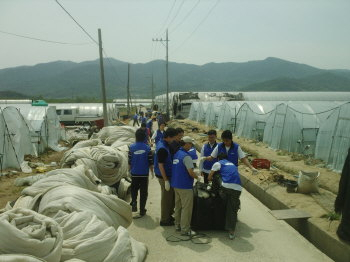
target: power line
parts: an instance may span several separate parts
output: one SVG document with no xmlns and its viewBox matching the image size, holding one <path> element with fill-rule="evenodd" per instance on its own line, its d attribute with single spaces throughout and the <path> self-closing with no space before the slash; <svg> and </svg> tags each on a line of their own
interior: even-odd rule
<svg viewBox="0 0 350 262">
<path fill-rule="evenodd" d="M 186 0 L 183 0 L 180 5 L 176 13 L 175 14 L 175 15 L 171 21 L 169 23 L 167 27 L 168 29 L 170 26 L 178 15 L 180 11 L 181 10 L 183 5 L 185 1 Z"/>
<path fill-rule="evenodd" d="M 201 1 L 202 0 L 198 0 L 188 13 L 186 15 L 182 21 L 176 25 L 174 29 L 170 32 L 172 33 L 181 25 L 182 25 L 184 21 L 186 21 L 187 18 L 191 15 L 194 10 L 198 5 Z"/>
<path fill-rule="evenodd" d="M 59 0 L 55 0 L 56 2 L 68 15 L 84 32 L 89 38 L 99 46 L 99 43 L 85 30 L 69 12 L 57 1 Z M 120 81 L 119 82 L 123 84 L 125 82 L 123 81 L 122 81 L 117 73 L 117 71 L 116 69 L 110 60 L 107 53 L 103 47 L 102 51 L 105 55 L 108 62 L 111 66 L 114 69 L 116 78 Z"/>
<path fill-rule="evenodd" d="M 182 47 L 195 33 L 199 28 L 205 21 L 213 11 L 219 3 L 222 0 L 217 0 L 216 2 L 209 11 L 206 15 L 201 21 L 191 34 L 176 48 L 173 53 L 174 53 Z"/>
<path fill-rule="evenodd" d="M 63 9 L 74 22 L 79 26 L 90 39 L 94 42 L 95 42 L 96 45 L 99 45 L 99 43 L 84 29 L 74 18 L 59 2 L 58 0 L 55 0 L 58 5 Z"/>
<path fill-rule="evenodd" d="M 174 0 L 174 1 L 170 9 L 166 18 L 162 24 L 161 28 L 157 34 L 155 35 L 159 35 L 163 30 L 163 29 L 167 22 L 176 3 L 177 1 L 178 0 Z"/>
<path fill-rule="evenodd" d="M 0 34 L 1 33 L 18 37 L 34 40 L 44 42 L 59 44 L 70 45 L 86 45 L 91 43 L 76 43 L 62 42 L 50 40 L 38 38 L 29 36 L 21 35 L 4 31 L 0 30 Z"/>
</svg>

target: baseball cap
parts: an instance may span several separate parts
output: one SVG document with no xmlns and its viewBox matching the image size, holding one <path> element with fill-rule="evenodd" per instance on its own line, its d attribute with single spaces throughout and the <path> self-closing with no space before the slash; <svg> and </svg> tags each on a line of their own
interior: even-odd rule
<svg viewBox="0 0 350 262">
<path fill-rule="evenodd" d="M 192 143 L 193 144 L 194 143 L 194 139 L 193 139 L 189 136 L 184 136 L 182 139 L 183 142 L 188 143 Z"/>
</svg>

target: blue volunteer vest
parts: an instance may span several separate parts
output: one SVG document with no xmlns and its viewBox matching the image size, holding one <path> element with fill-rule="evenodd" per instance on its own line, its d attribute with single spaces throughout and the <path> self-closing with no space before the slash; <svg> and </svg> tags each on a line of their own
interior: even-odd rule
<svg viewBox="0 0 350 262">
<path fill-rule="evenodd" d="M 226 183 L 235 184 L 241 185 L 240 175 L 239 175 L 237 166 L 236 166 L 231 162 L 225 159 L 224 160 L 220 160 L 219 163 L 221 164 L 220 175 L 221 173 L 222 182 Z"/>
<path fill-rule="evenodd" d="M 142 117 L 141 122 L 142 123 L 146 123 L 147 122 L 147 118 L 146 117 Z"/>
<path fill-rule="evenodd" d="M 167 151 L 168 155 L 167 156 L 166 163 L 164 163 L 164 167 L 167 177 L 171 177 L 172 173 L 172 160 L 168 145 L 165 140 L 160 140 L 156 145 L 156 150 L 154 158 L 154 170 L 157 177 L 162 177 L 161 173 L 159 169 L 158 163 L 158 159 L 157 154 L 160 149 L 163 148 Z"/>
<path fill-rule="evenodd" d="M 162 132 L 158 129 L 157 132 L 155 139 L 155 143 L 157 144 L 160 140 L 162 140 L 164 136 Z"/>
<path fill-rule="evenodd" d="M 208 143 L 204 145 L 204 156 L 206 157 L 210 156 L 215 147 L 216 147 L 217 143 L 215 141 L 215 143 L 212 148 L 211 146 L 210 148 L 210 144 Z M 203 169 L 207 170 L 211 170 L 212 167 L 215 162 L 217 162 L 217 160 L 216 158 L 211 161 L 207 161 L 207 160 L 203 162 Z"/>
<path fill-rule="evenodd" d="M 191 156 L 192 160 L 197 160 L 198 158 L 196 151 L 196 150 L 193 146 L 188 152 L 189 155 Z"/>
<path fill-rule="evenodd" d="M 189 174 L 186 167 L 183 162 L 183 160 L 186 156 L 190 156 L 191 155 L 182 148 L 181 147 L 174 156 L 172 168 L 172 173 L 173 175 L 171 181 L 171 186 L 175 188 L 184 189 L 192 189 L 194 180 Z"/>
<path fill-rule="evenodd" d="M 137 120 L 138 116 L 136 113 L 133 117 L 134 120 Z"/>
<path fill-rule="evenodd" d="M 151 150 L 149 146 L 142 142 L 137 142 L 131 145 L 130 144 L 131 160 L 131 174 L 134 175 L 148 175 L 149 173 L 149 169 L 148 154 Z"/>
<path fill-rule="evenodd" d="M 151 119 L 147 121 L 146 126 L 148 128 L 151 130 L 152 130 L 153 123 Z"/>
<path fill-rule="evenodd" d="M 220 153 L 224 153 L 227 154 L 227 160 L 231 162 L 237 166 L 238 166 L 238 149 L 239 145 L 233 142 L 228 152 L 226 151 L 225 144 L 223 143 L 219 143 L 218 146 L 218 156 Z"/>
</svg>

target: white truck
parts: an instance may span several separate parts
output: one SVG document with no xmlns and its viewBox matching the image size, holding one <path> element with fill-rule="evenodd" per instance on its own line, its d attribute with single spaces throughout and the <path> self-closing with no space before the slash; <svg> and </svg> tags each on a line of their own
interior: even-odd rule
<svg viewBox="0 0 350 262">
<path fill-rule="evenodd" d="M 78 107 L 76 108 L 66 108 L 56 109 L 56 112 L 60 120 L 60 122 L 66 125 L 91 125 L 96 122 L 95 121 L 104 119 L 103 118 L 103 114 L 102 114 L 97 110 L 93 112 L 84 110 L 82 110 Z"/>
</svg>

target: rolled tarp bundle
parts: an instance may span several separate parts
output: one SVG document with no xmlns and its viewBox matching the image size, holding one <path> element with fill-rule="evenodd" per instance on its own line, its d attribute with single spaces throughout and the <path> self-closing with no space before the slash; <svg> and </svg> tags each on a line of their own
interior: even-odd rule
<svg viewBox="0 0 350 262">
<path fill-rule="evenodd" d="M 127 203 L 114 195 L 107 195 L 100 193 L 91 191 L 75 186 L 64 185 L 64 186 L 55 187 L 42 195 L 41 199 L 36 200 L 40 201 L 38 207 L 38 212 L 47 216 L 52 217 L 61 210 L 70 213 L 75 211 L 79 212 L 86 211 L 96 215 L 101 220 L 107 223 L 107 225 L 112 226 L 116 229 L 120 226 L 127 228 L 132 223 L 132 217 L 131 206 Z"/>
<path fill-rule="evenodd" d="M 122 227 L 116 229 L 108 225 L 104 222 L 98 219 L 96 215 L 85 211 L 68 213 L 60 210 L 53 218 L 55 219 L 62 228 L 64 236 L 62 255 L 62 261 L 73 258 L 81 259 L 87 262 L 109 262 L 116 261 L 120 262 L 143 261 L 146 255 L 147 250 L 145 245 L 135 240 L 129 236 L 126 229 Z"/>
<path fill-rule="evenodd" d="M 63 238 L 62 230 L 55 220 L 38 213 L 32 210 L 17 208 L 5 212 L 0 215 L 0 254 L 27 254 L 44 260 L 48 262 L 59 262 L 61 259 L 61 254 Z M 29 261 L 36 261 L 32 256 Z M 9 255 L 6 259 L 11 261 Z"/>
<path fill-rule="evenodd" d="M 129 126 L 111 126 L 107 127 L 104 127 L 97 135 L 97 137 L 103 141 L 105 145 L 112 145 L 114 142 L 119 141 L 129 141 L 134 142 L 135 140 L 135 133 L 137 129 L 137 128 Z"/>
</svg>

